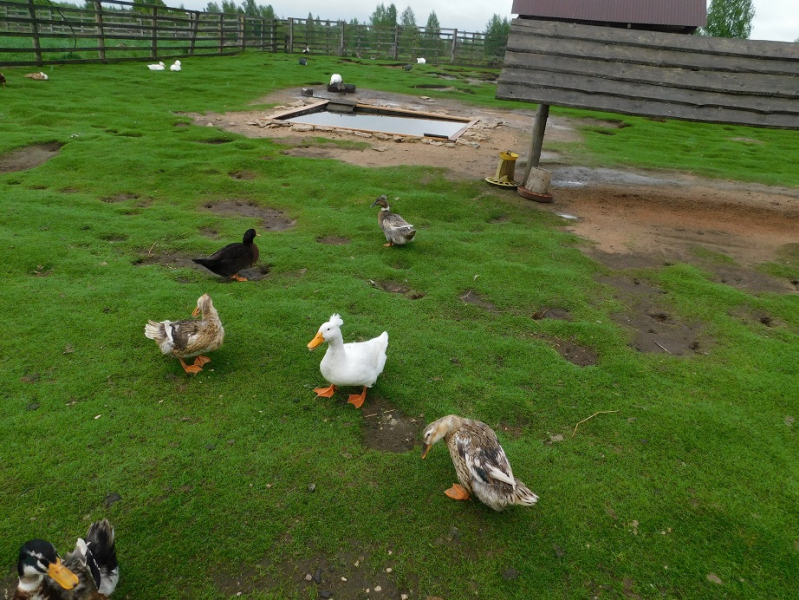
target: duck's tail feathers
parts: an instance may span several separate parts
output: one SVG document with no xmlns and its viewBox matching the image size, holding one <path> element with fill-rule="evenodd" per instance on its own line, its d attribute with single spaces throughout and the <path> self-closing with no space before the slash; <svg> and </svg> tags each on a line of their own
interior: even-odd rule
<svg viewBox="0 0 799 600">
<path fill-rule="evenodd" d="M 87 558 L 95 564 L 90 564 L 93 575 L 99 570 L 99 579 L 98 590 L 101 594 L 110 595 L 115 588 L 119 579 L 119 568 L 116 555 L 115 544 L 115 535 L 113 527 L 106 518 L 93 523 L 90 527 L 85 540 L 90 554 Z"/>
<path fill-rule="evenodd" d="M 172 351 L 173 341 L 171 334 L 170 321 L 160 322 L 149 320 L 145 327 L 145 336 L 150 339 L 155 340 L 164 354 L 167 354 Z"/>
<path fill-rule="evenodd" d="M 523 483 L 517 479 L 516 480 L 515 490 L 513 494 L 513 505 L 532 506 L 538 502 L 538 496 L 534 493 Z"/>
</svg>

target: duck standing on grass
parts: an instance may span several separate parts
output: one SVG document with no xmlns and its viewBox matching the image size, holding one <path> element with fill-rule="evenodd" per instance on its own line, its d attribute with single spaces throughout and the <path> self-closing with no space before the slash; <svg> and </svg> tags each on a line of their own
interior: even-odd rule
<svg viewBox="0 0 799 600">
<path fill-rule="evenodd" d="M 328 349 L 320 364 L 320 372 L 331 385 L 327 388 L 318 388 L 314 390 L 318 397 L 332 397 L 338 386 L 363 386 L 362 393 L 349 395 L 348 402 L 360 409 L 366 399 L 366 390 L 373 385 L 383 370 L 387 359 L 388 334 L 384 331 L 380 336 L 364 342 L 344 343 L 340 327 L 344 322 L 338 314 L 333 314 L 328 321 L 321 326 L 312 341 L 306 344 L 310 351 L 324 342 L 328 342 Z"/>
<path fill-rule="evenodd" d="M 201 315 L 201 320 L 182 320 L 174 322 L 169 321 L 157 322 L 149 320 L 145 327 L 145 337 L 155 340 L 164 355 L 169 354 L 177 357 L 187 374 L 195 374 L 201 371 L 203 366 L 212 360 L 203 354 L 217 350 L 222 346 L 224 339 L 224 329 L 209 294 L 205 294 L 197 300 L 197 305 L 192 314 L 193 318 Z M 188 365 L 183 359 L 196 357 L 192 365 Z"/>
<path fill-rule="evenodd" d="M 232 278 L 237 281 L 248 281 L 246 277 L 238 275 L 239 271 L 255 264 L 259 258 L 259 251 L 253 239 L 260 235 L 253 229 L 249 229 L 244 233 L 242 242 L 228 244 L 207 258 L 191 259 L 196 263 L 201 265 L 219 276 Z"/>
<path fill-rule="evenodd" d="M 431 446 L 443 438 L 449 450 L 460 484 L 455 484 L 444 493 L 449 497 L 458 500 L 467 500 L 472 493 L 482 502 L 498 512 L 511 505 L 531 506 L 538 501 L 538 497 L 513 475 L 509 461 L 494 431 L 483 422 L 462 418 L 455 415 L 449 415 L 439 419 L 428 425 L 423 434 L 422 459 L 426 456 Z"/>
<path fill-rule="evenodd" d="M 387 243 L 383 246 L 404 245 L 412 240 L 416 233 L 415 228 L 399 215 L 391 212 L 385 193 L 377 198 L 370 207 L 380 206 L 381 210 L 378 214 L 378 222 L 385 235 Z"/>
<path fill-rule="evenodd" d="M 104 519 L 91 524 L 85 539 L 77 539 L 75 550 L 62 560 L 51 543 L 38 538 L 24 543 L 19 552 L 18 567 L 19 580 L 13 600 L 106 600 L 114 590 L 120 577 L 115 548 L 114 528 Z"/>
</svg>

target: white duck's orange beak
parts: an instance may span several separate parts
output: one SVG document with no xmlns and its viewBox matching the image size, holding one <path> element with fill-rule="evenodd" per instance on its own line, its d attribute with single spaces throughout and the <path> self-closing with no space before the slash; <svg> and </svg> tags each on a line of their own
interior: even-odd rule
<svg viewBox="0 0 799 600">
<path fill-rule="evenodd" d="M 314 338 L 307 344 L 308 350 L 312 350 L 321 344 L 325 342 L 322 332 L 318 332 Z"/>
<path fill-rule="evenodd" d="M 421 457 L 423 459 L 425 458 L 431 447 L 431 445 L 425 444 L 423 444 L 422 452 Z"/>
<path fill-rule="evenodd" d="M 48 570 L 48 575 L 51 578 L 63 588 L 67 590 L 71 590 L 77 586 L 79 582 L 78 578 L 72 571 L 65 567 L 59 556 L 55 563 L 50 563 Z"/>
</svg>

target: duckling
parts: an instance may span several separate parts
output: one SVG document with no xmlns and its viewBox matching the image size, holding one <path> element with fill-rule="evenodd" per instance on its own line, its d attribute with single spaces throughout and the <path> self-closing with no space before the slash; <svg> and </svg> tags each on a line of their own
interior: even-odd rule
<svg viewBox="0 0 799 600">
<path fill-rule="evenodd" d="M 384 193 L 374 201 L 371 207 L 378 206 L 382 207 L 378 215 L 378 222 L 385 235 L 387 242 L 384 246 L 403 245 L 411 241 L 414 237 L 416 233 L 415 228 L 399 215 L 391 212 L 386 196 Z"/>
<path fill-rule="evenodd" d="M 191 316 L 196 317 L 202 314 L 201 320 L 182 320 L 174 322 L 169 321 L 157 322 L 149 320 L 145 327 L 145 336 L 156 341 L 163 354 L 170 354 L 177 357 L 187 374 L 195 374 L 201 371 L 203 366 L 212 360 L 203 354 L 219 349 L 222 345 L 224 338 L 224 330 L 211 298 L 208 294 L 204 294 L 197 301 L 197 305 Z M 196 357 L 192 365 L 188 365 L 183 359 Z"/>
<path fill-rule="evenodd" d="M 148 64 L 147 66 L 149 70 L 156 71 L 161 71 L 165 70 L 165 65 L 163 61 L 160 61 L 156 64 Z"/>
<path fill-rule="evenodd" d="M 181 61 L 179 60 L 175 60 L 175 62 L 170 66 L 170 70 L 174 72 L 178 72 L 181 71 Z"/>
<path fill-rule="evenodd" d="M 363 386 L 362 393 L 349 395 L 348 402 L 360 409 L 366 399 L 366 390 L 373 385 L 383 370 L 387 359 L 388 333 L 384 331 L 381 335 L 368 341 L 344 343 L 340 328 L 344 322 L 338 314 L 333 314 L 328 321 L 321 326 L 312 341 L 306 344 L 310 351 L 326 341 L 330 345 L 320 364 L 320 372 L 331 385 L 327 388 L 318 388 L 314 390 L 318 397 L 332 397 L 338 386 Z"/>
<path fill-rule="evenodd" d="M 114 528 L 104 519 L 91 524 L 85 539 L 78 539 L 74 551 L 68 554 L 63 561 L 51 543 L 40 539 L 29 540 L 20 547 L 18 565 L 19 580 L 13 600 L 106 600 L 116 587 L 119 577 L 119 570 L 115 549 Z"/>
<path fill-rule="evenodd" d="M 467 500 L 472 493 L 482 502 L 498 512 L 510 505 L 530 506 L 538 502 L 538 497 L 513 475 L 509 461 L 494 432 L 489 426 L 482 422 L 448 414 L 428 425 L 423 434 L 422 458 L 425 458 L 431 446 L 443 438 L 449 450 L 460 484 L 455 484 L 444 493 L 449 497 L 458 500 Z"/>
<path fill-rule="evenodd" d="M 205 267 L 214 273 L 223 277 L 229 277 L 237 281 L 248 281 L 246 277 L 239 276 L 237 272 L 255 264 L 259 257 L 259 250 L 253 241 L 256 236 L 261 236 L 253 229 L 248 229 L 244 234 L 242 243 L 230 243 L 207 258 L 191 259 L 196 263 Z"/>
</svg>

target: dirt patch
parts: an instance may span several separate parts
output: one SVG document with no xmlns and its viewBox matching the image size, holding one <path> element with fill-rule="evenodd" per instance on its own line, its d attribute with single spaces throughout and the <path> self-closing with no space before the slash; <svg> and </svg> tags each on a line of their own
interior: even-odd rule
<svg viewBox="0 0 799 600">
<path fill-rule="evenodd" d="M 468 290 L 468 291 L 459 296 L 462 302 L 480 307 L 490 312 L 497 312 L 498 308 L 491 302 L 483 299 L 480 295 L 472 290 Z"/>
<path fill-rule="evenodd" d="M 363 409 L 364 435 L 364 445 L 370 449 L 388 452 L 405 452 L 413 449 L 418 440 L 423 423 L 414 418 L 405 417 L 397 408 L 384 398 L 374 395 L 368 399 Z"/>
<path fill-rule="evenodd" d="M 249 171 L 235 171 L 237 172 L 228 173 L 230 177 L 237 180 L 253 180 L 258 176 L 254 173 Z"/>
<path fill-rule="evenodd" d="M 0 173 L 7 173 L 28 170 L 36 167 L 46 162 L 58 154 L 64 144 L 56 142 L 49 142 L 51 143 L 36 144 L 17 149 L 0 156 Z"/>
<path fill-rule="evenodd" d="M 203 236 L 211 238 L 216 238 L 219 236 L 219 232 L 216 229 L 208 227 L 204 227 L 200 229 L 200 232 Z"/>
<path fill-rule="evenodd" d="M 558 338 L 549 338 L 543 337 L 561 357 L 575 365 L 583 367 L 597 365 L 598 356 L 594 350 L 571 341 Z"/>
<path fill-rule="evenodd" d="M 286 560 L 273 565 L 269 559 L 264 560 L 255 568 L 249 568 L 237 576 L 222 575 L 215 577 L 216 586 L 225 597 L 229 597 L 261 591 L 275 590 L 289 582 L 301 597 L 352 599 L 359 598 L 400 598 L 400 594 L 410 594 L 410 590 L 397 586 L 394 553 L 376 553 L 364 550 L 364 544 L 353 541 L 350 547 L 358 550 L 342 550 L 333 557 L 322 555 L 304 559 Z M 272 579 L 257 574 L 267 570 L 278 573 Z"/>
<path fill-rule="evenodd" d="M 329 245 L 346 245 L 352 242 L 350 239 L 345 237 L 332 235 L 320 237 L 315 240 L 319 243 Z"/>
<path fill-rule="evenodd" d="M 550 319 L 570 321 L 572 320 L 571 314 L 568 310 L 560 308 L 543 308 L 535 312 L 532 316 L 533 320 Z"/>
<path fill-rule="evenodd" d="M 690 324 L 682 322 L 670 309 L 664 308 L 662 299 L 665 292 L 636 278 L 628 278 L 622 275 L 617 274 L 600 278 L 600 282 L 613 287 L 617 297 L 628 309 L 623 312 L 612 315 L 614 322 L 633 332 L 630 346 L 641 352 L 650 353 L 663 353 L 677 355 L 705 353 L 711 344 L 705 336 L 700 343 L 703 330 L 701 324 L 695 323 Z"/>
<path fill-rule="evenodd" d="M 391 293 L 401 294 L 413 300 L 419 299 L 425 297 L 424 293 L 412 290 L 409 285 L 394 281 L 378 281 L 373 282 L 375 286 L 384 291 Z"/>
<path fill-rule="evenodd" d="M 130 200 L 138 199 L 140 195 L 133 193 L 121 193 L 113 196 L 103 197 L 102 196 L 101 200 L 106 203 L 118 203 Z"/>
<path fill-rule="evenodd" d="M 274 209 L 262 207 L 247 201 L 234 200 L 206 204 L 205 208 L 217 214 L 250 217 L 261 219 L 260 229 L 271 231 L 280 231 L 291 229 L 294 225 L 296 221 L 286 217 L 282 211 Z"/>
</svg>

